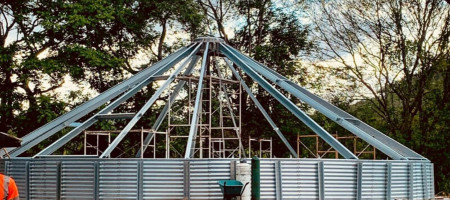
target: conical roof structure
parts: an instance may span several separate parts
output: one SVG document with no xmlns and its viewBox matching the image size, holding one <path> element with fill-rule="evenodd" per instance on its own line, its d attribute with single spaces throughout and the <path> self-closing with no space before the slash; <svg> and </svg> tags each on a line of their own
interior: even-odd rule
<svg viewBox="0 0 450 200">
<path fill-rule="evenodd" d="M 208 71 L 214 70 L 212 59 L 222 59 L 231 73 L 258 108 L 280 138 L 287 147 L 292 155 L 296 157 L 296 153 L 287 140 L 245 83 L 239 72 L 244 73 L 258 84 L 282 105 L 306 125 L 346 159 L 358 159 L 358 157 L 348 149 L 277 89 L 275 85 L 307 104 L 344 128 L 379 150 L 394 160 L 427 160 L 424 157 L 337 107 L 331 104 L 268 67 L 241 53 L 219 38 L 209 37 L 203 37 L 197 39 L 191 44 L 181 49 L 162 60 L 138 73 L 65 114 L 21 138 L 21 147 L 7 149 L 11 157 L 16 157 L 65 128 L 75 124 L 73 129 L 34 156 L 50 155 L 98 121 L 104 119 L 129 119 L 128 123 L 119 133 L 99 157 L 104 158 L 110 157 L 111 153 L 130 131 L 161 95 L 165 91 L 173 84 L 174 80 L 182 76 L 189 76 L 196 72 L 195 67 L 200 60 L 200 68 L 198 72 L 198 79 L 192 112 L 189 118 L 189 130 L 184 158 L 191 158 L 196 147 L 196 140 L 199 130 L 199 125 L 202 102 L 202 90 L 207 89 L 204 84 Z M 154 94 L 136 113 L 113 113 L 118 106 L 129 99 L 143 88 L 156 80 L 163 80 Z M 171 92 L 171 95 L 158 118 L 151 129 L 157 131 L 168 112 L 168 105 L 175 100 L 185 81 L 180 81 Z M 149 143 L 153 136 L 149 134 L 145 139 L 145 144 Z M 76 122 L 86 116 L 92 116 L 83 122 Z M 92 115 L 99 107 L 101 110 Z"/>
</svg>

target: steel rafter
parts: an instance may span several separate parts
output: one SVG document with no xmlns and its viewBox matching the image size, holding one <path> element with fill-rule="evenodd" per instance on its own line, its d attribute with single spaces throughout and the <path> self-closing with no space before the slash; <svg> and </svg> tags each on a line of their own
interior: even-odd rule
<svg viewBox="0 0 450 200">
<path fill-rule="evenodd" d="M 306 103 L 340 125 L 341 126 L 351 132 L 387 155 L 392 158 L 397 160 L 402 159 L 427 159 L 422 156 L 370 126 L 335 106 L 329 103 L 296 84 L 291 81 L 290 80 L 264 65 L 240 53 L 228 45 L 224 44 L 241 59 L 246 63 L 254 70 L 271 81 Z"/>
<path fill-rule="evenodd" d="M 312 119 L 308 115 L 302 111 L 293 103 L 265 80 L 251 68 L 248 66 L 249 64 L 244 62 L 232 52 L 228 48 L 227 46 L 221 45 L 220 51 L 229 59 L 239 66 L 242 70 L 261 86 L 267 91 L 284 106 L 298 118 L 306 125 L 323 139 L 331 146 L 339 152 L 344 158 L 351 159 L 358 159 L 356 155 L 355 155 L 320 126 Z"/>
<path fill-rule="evenodd" d="M 256 98 L 249 87 L 247 85 L 233 66 L 232 62 L 231 64 L 226 58 L 225 61 L 235 77 L 240 81 L 243 87 L 249 96 L 258 108 L 277 134 L 288 149 L 294 158 L 298 157 L 297 154 L 290 144 L 279 129 L 275 123 L 271 118 L 264 108 Z"/>
<path fill-rule="evenodd" d="M 204 50 L 202 61 L 202 65 L 200 71 L 200 76 L 198 85 L 197 90 L 196 98 L 192 117 L 188 140 L 185 153 L 185 158 L 190 158 L 192 154 L 193 150 L 195 146 L 195 141 L 197 133 L 197 122 L 199 118 L 198 114 L 201 104 L 202 93 L 203 85 L 203 81 L 206 69 L 208 55 L 209 49 L 209 42 L 207 42 L 205 47 Z"/>
</svg>

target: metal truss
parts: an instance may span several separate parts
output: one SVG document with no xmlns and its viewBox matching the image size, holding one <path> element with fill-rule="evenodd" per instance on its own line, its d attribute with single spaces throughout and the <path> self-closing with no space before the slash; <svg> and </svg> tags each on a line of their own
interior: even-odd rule
<svg viewBox="0 0 450 200">
<path fill-rule="evenodd" d="M 249 86 L 247 86 L 236 68 L 237 67 L 244 73 L 268 92 L 287 109 L 346 159 L 359 159 L 356 155 L 348 149 L 278 90 L 274 84 L 326 116 L 363 140 L 393 159 L 398 160 L 428 160 L 422 156 L 342 110 L 317 96 L 266 66 L 246 56 L 227 44 L 222 39 L 210 37 L 197 38 L 192 44 L 170 55 L 166 58 L 115 86 L 67 113 L 30 133 L 22 138 L 22 146 L 14 149 L 9 149 L 9 156 L 16 157 L 67 127 L 75 126 L 72 130 L 34 156 L 49 156 L 95 123 L 100 120 L 129 119 L 128 123 L 101 154 L 98 158 L 109 158 L 112 152 L 159 97 L 172 84 L 175 79 L 179 80 L 170 94 L 164 107 L 149 131 L 145 139 L 141 138 L 141 149 L 137 152 L 136 157 L 142 157 L 144 151 L 153 140 L 153 149 L 156 149 L 154 137 L 165 118 L 169 118 L 170 125 L 170 105 L 176 100 L 186 83 L 179 74 L 186 68 L 182 76 L 188 77 L 190 83 L 196 64 L 202 55 L 192 116 L 189 110 L 189 133 L 183 158 L 192 158 L 196 148 L 196 139 L 200 137 L 200 151 L 203 147 L 202 131 L 209 129 L 209 156 L 213 154 L 211 150 L 212 143 L 224 143 L 220 147 L 226 149 L 224 140 L 214 140 L 211 136 L 211 122 L 213 110 L 211 106 L 212 82 L 213 81 L 211 71 L 216 70 L 218 75 L 217 80 L 226 81 L 219 68 L 213 69 L 217 58 L 224 57 L 226 65 L 240 86 L 239 90 L 243 88 L 271 126 L 276 134 L 289 150 L 293 157 L 297 157 L 297 153 L 292 147 L 279 128 L 253 94 Z M 114 109 L 125 102 L 143 88 L 156 80 L 164 80 L 160 87 L 137 113 L 113 113 Z M 225 107 L 229 108 L 236 136 L 239 140 L 239 152 L 243 150 L 241 135 L 240 100 L 239 104 L 239 116 L 235 116 L 225 87 L 220 81 L 218 90 L 225 93 L 226 102 L 220 102 L 220 108 Z M 204 91 L 204 84 L 209 82 L 209 108 L 202 108 Z M 209 113 L 209 127 L 201 128 L 202 116 Z M 170 135 L 168 128 L 166 146 L 166 157 L 169 157 Z M 88 114 L 92 116 L 83 122 L 75 122 Z M 90 114 L 101 107 L 103 107 L 98 113 Z M 162 75 L 166 73 L 171 73 L 167 76 Z"/>
</svg>

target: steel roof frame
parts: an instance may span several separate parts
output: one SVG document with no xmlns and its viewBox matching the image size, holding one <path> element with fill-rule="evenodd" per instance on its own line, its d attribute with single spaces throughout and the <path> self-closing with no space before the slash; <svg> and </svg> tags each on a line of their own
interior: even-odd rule
<svg viewBox="0 0 450 200">
<path fill-rule="evenodd" d="M 64 128 L 68 127 L 77 120 L 110 101 L 116 99 L 90 118 L 82 123 L 78 123 L 76 127 L 40 152 L 34 157 L 50 155 L 83 131 L 99 120 L 98 116 L 107 114 L 124 102 L 143 88 L 183 60 L 185 61 L 171 73 L 164 83 L 132 119 L 99 158 L 109 157 L 109 155 L 141 117 L 186 66 L 190 62 L 183 75 L 190 75 L 200 57 L 197 53 L 203 50 L 203 55 L 193 115 L 188 140 L 185 154 L 185 158 L 192 158 L 192 150 L 195 146 L 195 141 L 197 129 L 198 111 L 200 107 L 201 91 L 204 75 L 209 63 L 209 57 L 218 53 L 224 57 L 226 63 L 231 70 L 236 79 L 240 81 L 246 92 L 287 147 L 292 155 L 297 155 L 287 140 L 242 79 L 233 65 L 237 66 L 247 75 L 267 91 L 285 107 L 337 151 L 346 159 L 359 159 L 355 155 L 313 120 L 303 111 L 270 83 L 272 82 L 337 123 L 352 133 L 375 147 L 394 160 L 428 160 L 422 156 L 342 110 L 317 96 L 266 66 L 246 56 L 227 44 L 220 38 L 197 38 L 192 45 L 185 47 L 164 59 L 83 104 L 23 137 L 21 147 L 10 150 L 10 157 L 16 157 Z M 168 111 L 167 104 L 173 102 L 184 85 L 186 81 L 180 80 L 171 95 L 156 121 L 152 126 L 152 130 L 157 131 Z M 144 143 L 149 143 L 152 136 L 148 135 Z"/>
</svg>

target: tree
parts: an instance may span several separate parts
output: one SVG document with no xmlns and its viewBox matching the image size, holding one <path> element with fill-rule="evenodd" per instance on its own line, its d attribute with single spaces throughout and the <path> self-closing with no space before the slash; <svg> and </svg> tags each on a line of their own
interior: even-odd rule
<svg viewBox="0 0 450 200">
<path fill-rule="evenodd" d="M 95 91 L 102 92 L 121 81 L 129 73 L 137 73 L 141 67 L 133 65 L 133 60 L 143 51 L 150 50 L 156 45 L 158 49 L 157 59 L 151 59 L 150 62 L 160 59 L 163 54 L 172 51 L 172 49 L 163 49 L 165 34 L 156 28 L 163 23 L 160 13 L 154 11 L 168 4 L 157 1 L 119 0 L 46 1 L 24 0 L 17 1 L 0 1 L 1 25 L 0 32 L 0 53 L 1 57 L 0 82 L 3 91 L 0 95 L 0 131 L 8 131 L 22 136 L 50 120 L 49 118 L 40 118 L 43 108 L 53 108 L 44 112 L 53 112 L 57 116 L 63 113 L 73 99 L 63 101 L 54 91 L 64 85 L 65 77 L 70 76 L 71 81 L 83 85 L 88 85 Z M 173 1 L 174 6 L 167 8 L 163 17 L 171 22 L 176 23 L 190 33 L 197 33 L 202 15 L 191 1 Z M 25 123 L 25 121 L 33 121 L 38 123 Z M 80 99 L 75 95 L 71 96 L 75 99 Z"/>
<path fill-rule="evenodd" d="M 343 75 L 349 82 L 355 82 L 360 89 L 359 98 L 371 103 L 374 112 L 386 123 L 389 134 L 402 143 L 423 154 L 437 164 L 449 158 L 439 159 L 429 153 L 442 148 L 443 141 L 439 142 L 435 140 L 436 135 L 445 134 L 446 127 L 439 127 L 438 124 L 448 121 L 448 113 L 444 110 L 448 108 L 450 98 L 448 81 L 450 69 L 449 61 L 450 13 L 450 5 L 441 0 L 430 0 L 422 1 L 406 0 L 384 1 L 380 0 L 370 1 L 320 1 L 315 3 L 314 20 L 317 36 L 320 40 L 324 58 L 335 61 L 334 66 L 329 66 L 335 73 Z M 449 174 L 439 167 L 436 171 L 439 175 L 436 181 L 438 188 L 444 189 L 442 179 Z"/>
</svg>

